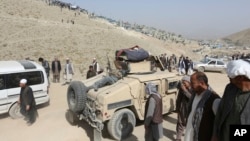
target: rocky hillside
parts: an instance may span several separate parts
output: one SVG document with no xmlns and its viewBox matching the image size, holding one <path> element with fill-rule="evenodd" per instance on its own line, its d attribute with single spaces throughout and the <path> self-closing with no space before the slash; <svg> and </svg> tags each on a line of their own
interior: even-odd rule
<svg viewBox="0 0 250 141">
<path fill-rule="evenodd" d="M 50 6 L 41 0 L 0 0 L 0 46 L 1 50 L 0 57 L 1 60 L 13 60 L 29 58 L 36 61 L 40 57 L 42 57 L 49 61 L 52 61 L 56 55 L 64 64 L 65 58 L 69 57 L 73 62 L 77 66 L 81 67 L 85 72 L 91 62 L 93 57 L 96 57 L 102 66 L 106 66 L 106 54 L 109 54 L 110 57 L 114 57 L 115 50 L 119 49 L 132 47 L 137 45 L 149 51 L 153 54 L 158 55 L 165 53 L 169 55 L 174 53 L 178 56 L 182 54 L 189 56 L 192 58 L 199 58 L 199 56 L 192 54 L 192 48 L 198 48 L 198 43 L 191 41 L 185 45 L 168 41 L 164 42 L 155 38 L 133 31 L 123 30 L 125 29 L 112 25 L 105 21 L 98 19 L 90 19 L 86 14 L 79 12 L 69 10 L 65 8 L 62 9 L 57 6 Z M 70 22 L 74 20 L 74 24 Z"/>
</svg>

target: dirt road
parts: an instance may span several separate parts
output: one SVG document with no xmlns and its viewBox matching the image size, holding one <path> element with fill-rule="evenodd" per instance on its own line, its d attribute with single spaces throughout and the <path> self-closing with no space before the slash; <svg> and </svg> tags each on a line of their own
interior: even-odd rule
<svg viewBox="0 0 250 141">
<path fill-rule="evenodd" d="M 93 141 L 93 131 L 91 127 L 85 122 L 79 122 L 78 126 L 73 126 L 68 123 L 65 117 L 65 114 L 68 108 L 67 103 L 66 95 L 67 85 L 63 86 L 58 83 L 52 83 L 50 90 L 50 97 L 51 101 L 49 106 L 39 106 L 38 110 L 39 114 L 39 117 L 36 122 L 32 126 L 27 126 L 25 122 L 21 119 L 12 119 L 7 115 L 0 115 L 0 135 L 1 141 L 17 141 L 15 140 L 26 141 Z M 176 113 L 171 113 L 164 116 L 164 121 L 163 125 L 164 129 L 164 138 L 161 140 L 168 141 L 172 141 L 175 137 Z M 209 79 L 209 83 L 214 90 L 221 95 L 222 94 L 226 84 L 228 83 L 228 79 L 226 74 L 216 73 L 206 73 Z M 144 128 L 142 123 L 139 123 L 135 128 L 133 135 L 125 141 L 139 141 L 144 140 Z M 113 140 L 111 137 L 104 133 L 103 141 L 109 141 Z"/>
</svg>

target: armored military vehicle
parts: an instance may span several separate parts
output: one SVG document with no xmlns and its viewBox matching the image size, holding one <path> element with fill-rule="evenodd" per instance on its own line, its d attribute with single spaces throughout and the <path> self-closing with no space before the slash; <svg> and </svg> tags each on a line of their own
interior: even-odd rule
<svg viewBox="0 0 250 141">
<path fill-rule="evenodd" d="M 129 68 L 129 73 L 124 77 L 113 84 L 105 86 L 100 88 L 96 91 L 93 89 L 89 89 L 87 88 L 97 81 L 103 78 L 107 74 L 103 73 L 94 77 L 83 81 L 74 81 L 69 85 L 67 93 L 67 97 L 69 109 L 67 116 L 68 121 L 73 124 L 77 120 L 83 120 L 87 121 L 90 125 L 100 132 L 104 129 L 105 125 L 108 131 L 108 132 L 114 139 L 119 140 L 125 139 L 131 135 L 133 131 L 136 124 L 136 119 L 140 120 L 144 120 L 145 106 L 146 101 L 148 96 L 145 92 L 145 86 L 149 81 L 157 85 L 158 91 L 162 96 L 163 104 L 163 114 L 173 111 L 175 108 L 175 104 L 177 92 L 176 86 L 179 81 L 177 76 L 174 74 L 164 70 L 160 61 L 157 57 L 151 56 L 146 59 L 142 61 L 138 62 L 130 62 L 126 60 Z M 159 70 L 158 68 L 162 68 Z"/>
</svg>

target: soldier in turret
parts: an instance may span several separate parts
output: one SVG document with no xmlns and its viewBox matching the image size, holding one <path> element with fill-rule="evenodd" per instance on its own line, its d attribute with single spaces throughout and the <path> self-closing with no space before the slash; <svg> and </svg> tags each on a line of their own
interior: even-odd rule
<svg viewBox="0 0 250 141">
<path fill-rule="evenodd" d="M 124 77 L 125 76 L 126 76 L 129 71 L 127 64 L 125 61 L 121 61 L 117 59 L 114 63 L 117 69 L 118 70 L 110 70 L 110 71 L 106 77 L 105 75 L 102 79 L 97 81 L 92 85 L 88 87 L 88 90 L 93 89 L 96 91 L 98 91 L 98 88 L 100 88 L 107 85 L 111 85 L 113 84 Z"/>
</svg>

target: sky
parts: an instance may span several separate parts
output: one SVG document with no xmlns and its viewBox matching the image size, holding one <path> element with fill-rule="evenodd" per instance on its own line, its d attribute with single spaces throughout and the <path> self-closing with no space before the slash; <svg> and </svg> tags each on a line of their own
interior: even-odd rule
<svg viewBox="0 0 250 141">
<path fill-rule="evenodd" d="M 250 28 L 250 0 L 156 0 L 89 0 L 60 0 L 62 1 L 71 3 L 96 14 L 102 16 L 116 20 L 120 20 L 134 24 L 134 23 L 151 27 L 164 30 L 168 32 L 172 32 L 190 39 L 214 39 L 227 36 L 234 33 Z"/>
</svg>

